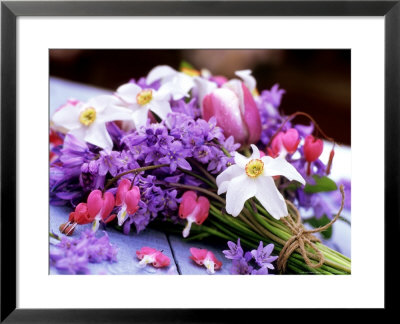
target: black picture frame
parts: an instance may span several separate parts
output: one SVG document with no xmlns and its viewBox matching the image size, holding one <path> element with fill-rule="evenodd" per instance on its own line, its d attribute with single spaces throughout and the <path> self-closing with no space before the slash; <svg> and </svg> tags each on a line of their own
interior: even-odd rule
<svg viewBox="0 0 400 324">
<path fill-rule="evenodd" d="M 399 215 L 399 186 L 400 182 L 399 165 L 400 147 L 399 143 L 400 97 L 400 0 L 393 1 L 146 1 L 97 1 L 93 2 L 23 1 L 2 1 L 1 6 L 1 322 L 10 323 L 80 323 L 137 322 L 141 323 L 154 321 L 182 323 L 191 322 L 210 322 L 225 321 L 238 315 L 238 310 L 215 310 L 211 313 L 198 310 L 178 310 L 96 309 L 22 309 L 16 308 L 16 206 L 16 137 L 17 133 L 16 116 L 16 39 L 17 41 L 16 19 L 21 16 L 379 16 L 385 18 L 385 187 L 385 309 L 393 309 L 396 300 L 390 298 L 391 293 L 397 286 L 398 280 L 394 271 L 390 271 L 393 265 L 392 256 L 398 253 L 392 240 L 398 237 L 400 224 Z M 254 310 L 256 318 L 262 315 Z"/>
</svg>

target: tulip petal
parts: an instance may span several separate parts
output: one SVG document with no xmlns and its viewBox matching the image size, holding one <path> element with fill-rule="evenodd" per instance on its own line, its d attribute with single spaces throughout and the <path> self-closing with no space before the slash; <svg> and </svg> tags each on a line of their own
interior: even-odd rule
<svg viewBox="0 0 400 324">
<path fill-rule="evenodd" d="M 245 142 L 248 136 L 247 128 L 242 121 L 242 114 L 240 110 L 239 99 L 237 95 L 231 90 L 227 88 L 219 88 L 204 97 L 202 107 L 202 116 L 207 121 L 214 116 L 217 121 L 217 125 L 223 129 L 225 137 L 233 136 L 236 142 L 243 143 Z"/>
<path fill-rule="evenodd" d="M 280 175 L 285 177 L 291 181 L 295 180 L 299 182 L 305 186 L 305 180 L 300 174 L 293 166 L 293 165 L 286 161 L 286 159 L 282 157 L 273 158 L 269 156 L 266 156 L 261 159 L 264 163 L 264 176 L 275 176 Z"/>
<path fill-rule="evenodd" d="M 249 178 L 246 174 L 242 174 L 241 176 L 237 177 L 230 181 L 227 192 L 226 197 L 226 211 L 230 214 L 235 217 L 239 215 L 243 208 L 244 204 L 246 200 L 256 195 L 257 189 L 256 184 L 254 180 Z"/>
<path fill-rule="evenodd" d="M 274 218 L 279 219 L 288 215 L 287 207 L 285 201 L 283 197 L 276 187 L 274 181 L 271 177 L 265 176 L 259 176 L 255 181 L 257 189 L 257 193 L 255 196 L 260 202 L 262 205 Z"/>
<path fill-rule="evenodd" d="M 235 74 L 242 79 L 244 83 L 248 88 L 251 92 L 252 91 L 256 88 L 256 80 L 253 75 L 252 77 L 252 71 L 249 69 L 244 70 L 236 71 Z"/>
<path fill-rule="evenodd" d="M 249 144 L 258 142 L 261 137 L 262 127 L 260 113 L 252 95 L 247 87 L 242 83 L 243 96 L 244 110 L 243 118 L 248 129 L 249 136 L 247 142 Z"/>
<path fill-rule="evenodd" d="M 194 82 L 196 86 L 198 98 L 198 102 L 202 105 L 204 97 L 209 94 L 216 89 L 217 89 L 217 84 L 214 82 L 209 81 L 201 77 L 194 77 Z"/>
</svg>

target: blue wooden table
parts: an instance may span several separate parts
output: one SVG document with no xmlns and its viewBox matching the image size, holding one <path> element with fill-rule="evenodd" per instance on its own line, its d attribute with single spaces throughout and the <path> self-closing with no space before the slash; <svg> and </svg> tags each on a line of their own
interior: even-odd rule
<svg viewBox="0 0 400 324">
<path fill-rule="evenodd" d="M 153 229 L 147 229 L 138 234 L 133 231 L 128 235 L 123 234 L 108 226 L 107 231 L 111 244 L 118 246 L 118 262 L 114 263 L 105 262 L 98 264 L 90 264 L 90 270 L 92 274 L 141 274 L 146 275 L 163 274 L 188 274 L 197 275 L 206 274 L 206 269 L 195 264 L 190 258 L 190 247 L 207 249 L 213 252 L 219 261 L 223 262 L 222 268 L 216 271 L 216 275 L 225 275 L 229 274 L 231 262 L 225 258 L 222 252 L 227 246 L 210 245 L 203 241 L 184 242 L 180 236 L 167 234 Z M 55 78 L 50 78 L 50 115 L 69 99 L 78 99 L 84 101 L 97 95 L 113 93 L 110 91 Z M 150 266 L 143 268 L 138 268 L 138 262 L 135 252 L 145 245 L 162 251 L 172 260 L 168 268 L 156 269 Z M 336 222 L 332 239 L 324 243 L 338 250 L 345 255 L 350 256 L 350 227 L 342 222 Z M 71 208 L 50 206 L 50 230 L 59 235 L 59 226 L 67 221 Z M 344 161 L 344 165 L 336 166 L 339 171 L 332 173 L 332 178 L 337 179 L 344 177 L 350 178 L 350 148 L 340 148 L 336 153 L 336 161 Z M 74 237 L 78 237 L 82 231 L 90 227 L 92 225 L 82 225 L 75 229 Z M 57 270 L 51 267 L 50 274 L 58 274 Z M 343 215 L 350 220 L 350 213 Z M 52 244 L 57 240 L 51 239 Z M 100 228 L 98 235 L 102 235 Z"/>
</svg>

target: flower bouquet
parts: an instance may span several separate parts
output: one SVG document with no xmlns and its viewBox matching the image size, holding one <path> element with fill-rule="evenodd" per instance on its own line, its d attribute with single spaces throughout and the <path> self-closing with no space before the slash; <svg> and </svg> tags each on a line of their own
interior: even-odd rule
<svg viewBox="0 0 400 324">
<path fill-rule="evenodd" d="M 236 71 L 237 78 L 229 80 L 205 70 L 198 71 L 185 62 L 178 71 L 168 66 L 156 66 L 144 79 L 132 80 L 118 88 L 114 94 L 95 97 L 85 102 L 70 100 L 51 116 L 50 143 L 50 203 L 54 205 L 67 205 L 72 209 L 68 219 L 59 227 L 60 233 L 49 233 L 53 237 L 59 239 L 58 249 L 51 253 L 51 262 L 60 269 L 73 263 L 79 273 L 86 273 L 86 262 L 117 261 L 116 248 L 110 245 L 107 234 L 97 239 L 95 233 L 99 228 L 115 227 L 124 235 L 134 229 L 138 234 L 149 225 L 164 231 L 181 234 L 183 240 L 208 240 L 211 236 L 227 242 L 229 248 L 223 251 L 226 258 L 232 260 L 232 273 L 245 274 L 293 273 L 332 274 L 351 274 L 351 262 L 349 258 L 322 244 L 318 234 L 330 231 L 333 223 L 338 220 L 343 209 L 348 208 L 349 188 L 337 184 L 329 178 L 334 156 L 335 141 L 326 135 L 311 116 L 301 111 L 287 117 L 278 110 L 285 91 L 275 84 L 270 90 L 258 91 L 250 70 Z M 141 267 L 151 263 L 155 268 L 168 266 L 171 260 L 161 252 L 149 246 L 135 252 Z M 212 274 L 223 265 L 210 250 L 191 248 L 191 259 Z M 322 192 L 340 193 L 334 211 L 323 203 Z M 311 209 L 315 215 L 312 222 L 304 225 L 299 209 Z M 92 224 L 91 229 L 84 232 L 80 238 L 70 238 L 76 227 L 85 224 Z M 319 160 L 325 144 L 332 147 L 328 162 Z M 295 124 L 294 119 L 300 115 L 305 116 L 311 121 L 308 125 Z"/>
</svg>

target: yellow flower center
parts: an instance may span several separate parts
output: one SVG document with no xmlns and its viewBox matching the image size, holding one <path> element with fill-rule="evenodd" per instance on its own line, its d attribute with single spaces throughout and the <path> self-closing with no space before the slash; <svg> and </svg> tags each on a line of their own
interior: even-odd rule
<svg viewBox="0 0 400 324">
<path fill-rule="evenodd" d="M 96 110 L 92 107 L 90 107 L 86 109 L 80 114 L 79 120 L 83 125 L 88 126 L 92 124 L 95 121 L 96 117 Z"/>
<path fill-rule="evenodd" d="M 245 169 L 247 175 L 252 178 L 256 178 L 257 177 L 263 173 L 264 163 L 259 159 L 254 159 L 252 160 L 246 164 Z"/>
<path fill-rule="evenodd" d="M 150 89 L 146 89 L 141 91 L 137 94 L 137 95 L 136 99 L 138 104 L 141 105 L 145 105 L 149 103 L 153 98 L 152 90 Z"/>
</svg>

